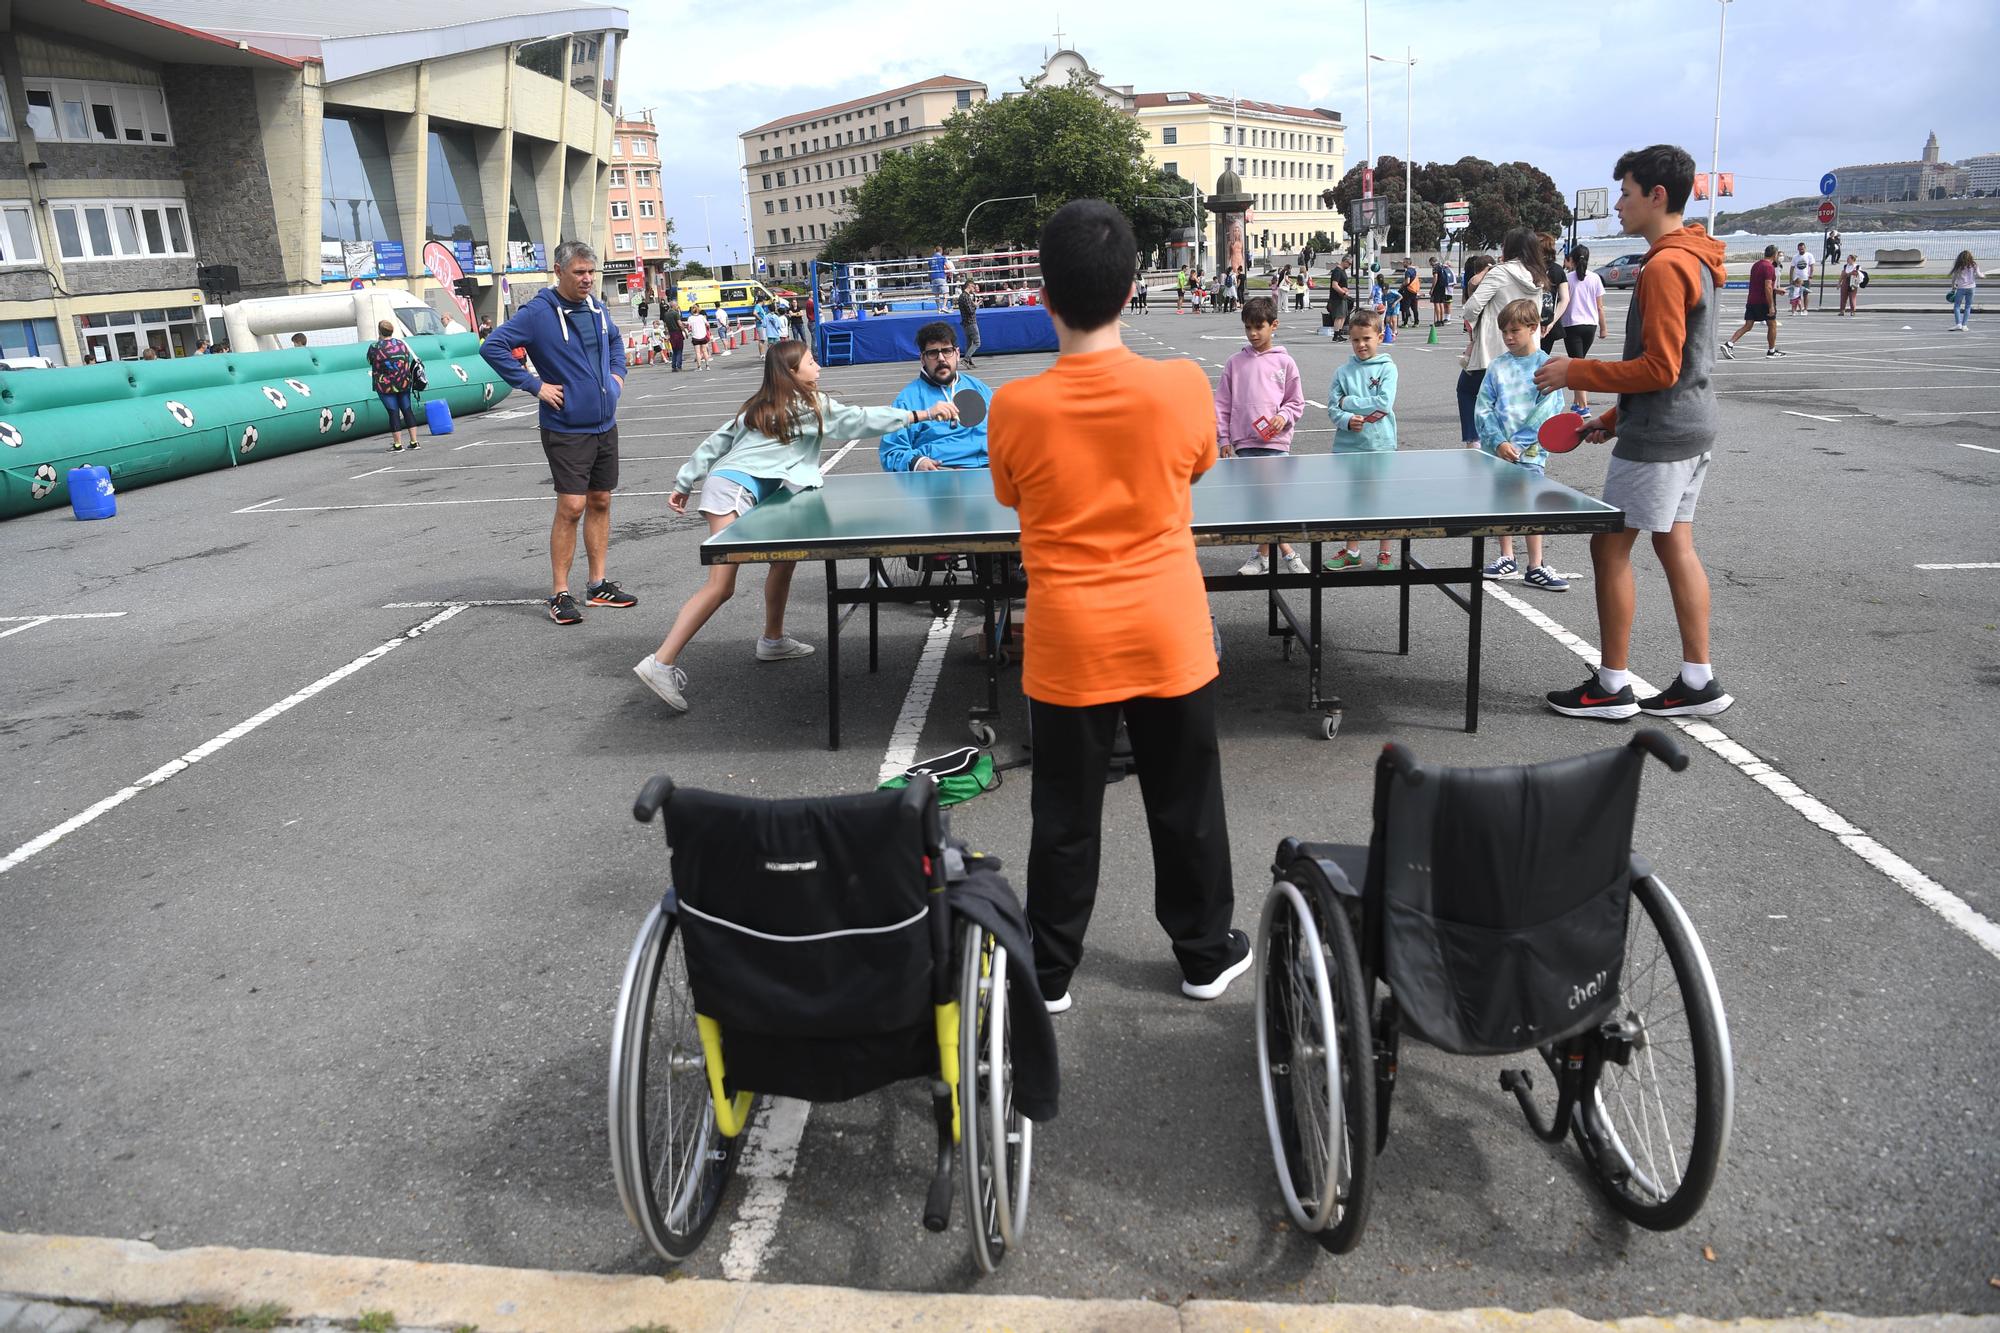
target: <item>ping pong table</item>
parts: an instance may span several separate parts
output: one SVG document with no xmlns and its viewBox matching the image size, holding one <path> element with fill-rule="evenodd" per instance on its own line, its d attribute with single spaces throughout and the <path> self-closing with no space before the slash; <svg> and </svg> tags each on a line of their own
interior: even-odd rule
<svg viewBox="0 0 2000 1333">
<path fill-rule="evenodd" d="M 1282 638 L 1287 658 L 1296 639 L 1308 653 L 1308 709 L 1324 710 L 1319 732 L 1329 740 L 1337 731 L 1342 706 L 1337 695 L 1321 693 L 1324 643 L 1322 593 L 1328 586 L 1396 586 L 1399 590 L 1399 653 L 1408 654 L 1410 587 L 1435 586 L 1469 615 L 1465 730 L 1477 730 L 1485 547 L 1487 537 L 1592 533 L 1623 529 L 1623 512 L 1570 488 L 1476 450 L 1456 449 L 1219 461 L 1193 488 L 1193 533 L 1197 546 L 1285 542 L 1310 549 L 1308 574 L 1287 574 L 1276 561 L 1268 574 L 1207 574 L 1208 591 L 1264 592 L 1268 602 L 1268 633 Z M 847 619 L 865 605 L 869 622 L 869 670 L 878 667 L 878 608 L 884 603 L 979 602 L 983 608 L 986 703 L 970 711 L 974 738 L 991 745 L 1011 603 L 1025 591 L 1015 558 L 1020 546 L 1017 515 L 994 498 L 989 471 L 945 471 L 832 475 L 818 489 L 776 495 L 701 543 L 702 564 L 824 561 L 826 571 L 828 747 L 840 748 L 840 632 Z M 1402 542 L 1396 569 L 1327 571 L 1322 563 L 1325 545 L 1380 539 Z M 890 576 L 893 564 L 912 568 L 943 554 L 970 557 L 970 577 L 962 582 L 913 583 Z M 1431 567 L 1411 554 L 1411 539 L 1469 538 L 1467 564 Z M 860 584 L 841 583 L 841 561 L 865 561 L 869 572 Z M 1295 589 L 1308 593 L 1303 618 L 1284 595 Z"/>
</svg>

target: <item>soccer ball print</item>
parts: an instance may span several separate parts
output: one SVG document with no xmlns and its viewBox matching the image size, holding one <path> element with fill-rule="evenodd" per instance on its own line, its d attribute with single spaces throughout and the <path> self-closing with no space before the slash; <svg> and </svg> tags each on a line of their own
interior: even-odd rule
<svg viewBox="0 0 2000 1333">
<path fill-rule="evenodd" d="M 247 455 L 255 449 L 259 440 L 259 433 L 255 424 L 246 425 L 241 438 L 239 448 L 240 454 Z"/>
<path fill-rule="evenodd" d="M 343 433 L 352 429 L 356 421 L 356 414 L 352 406 L 343 410 L 340 421 L 340 428 Z"/>
<path fill-rule="evenodd" d="M 263 386 L 262 391 L 273 406 L 281 410 L 287 407 L 287 401 L 282 393 L 273 386 Z"/>
<path fill-rule="evenodd" d="M 319 411 L 318 428 L 321 433 L 325 433 L 332 428 L 334 418 L 331 408 L 324 407 Z"/>
<path fill-rule="evenodd" d="M 0 443 L 12 448 L 22 447 L 23 439 L 18 429 L 10 423 L 0 422 Z"/>
<path fill-rule="evenodd" d="M 192 428 L 195 423 L 195 415 L 192 410 L 182 403 L 176 400 L 168 400 L 165 405 L 170 414 L 184 428 Z"/>
<path fill-rule="evenodd" d="M 450 366 L 462 383 L 469 382 L 469 377 L 468 373 L 461 365 L 454 363 Z"/>
<path fill-rule="evenodd" d="M 482 393 L 483 401 L 487 402 L 491 402 L 493 395 L 493 387 L 490 382 L 482 385 Z"/>
<path fill-rule="evenodd" d="M 33 475 L 30 490 L 32 498 L 39 500 L 44 499 L 54 491 L 58 479 L 56 470 L 51 464 L 45 463 L 37 467 Z"/>
<path fill-rule="evenodd" d="M 288 378 L 283 382 L 302 397 L 311 397 L 311 388 L 299 379 Z"/>
</svg>

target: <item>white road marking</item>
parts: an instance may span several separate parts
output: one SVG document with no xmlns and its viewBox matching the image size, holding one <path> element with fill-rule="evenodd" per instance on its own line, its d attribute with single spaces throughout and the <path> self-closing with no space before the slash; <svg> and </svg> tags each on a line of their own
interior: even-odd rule
<svg viewBox="0 0 2000 1333">
<path fill-rule="evenodd" d="M 544 606 L 549 600 L 545 598 L 524 598 L 520 599 L 466 599 L 415 601 L 384 604 L 382 609 L 422 609 L 458 607 L 521 606 Z"/>
<path fill-rule="evenodd" d="M 32 621 L 39 623 L 55 620 L 75 620 L 117 618 L 125 616 L 130 613 L 120 612 L 73 613 L 52 613 L 33 615 L 0 616 L 0 623 L 10 623 L 24 621 Z"/>
<path fill-rule="evenodd" d="M 1918 564 L 1913 567 L 1920 570 L 1944 571 L 1949 570 L 1971 570 L 2000 569 L 2000 562 L 1970 562 L 1966 563 L 1932 563 Z"/>
<path fill-rule="evenodd" d="M 246 507 L 233 512 L 237 514 L 241 514 L 261 511 L 266 506 L 278 503 L 283 497 L 275 497 L 269 500 Z"/>
<path fill-rule="evenodd" d="M 361 479 L 387 472 L 399 470 L 392 465 L 388 465 L 371 471 L 353 475 L 348 479 Z"/>
<path fill-rule="evenodd" d="M 383 502 L 273 508 L 256 508 L 254 512 L 264 514 L 295 512 L 318 512 L 413 507 L 451 506 L 525 502 L 547 503 L 554 497 L 551 493 L 530 497 L 505 497 L 478 499 L 450 499 L 402 502 Z M 665 496 L 674 493 L 670 491 L 630 491 L 618 490 L 613 495 L 625 497 Z M 238 514 L 252 512 L 252 510 L 237 510 Z"/>
<path fill-rule="evenodd" d="M 1840 815 L 1706 719 L 1697 718 L 1663 718 L 1729 763 L 1813 824 L 1831 834 L 1841 844 L 1966 935 L 1994 958 L 2000 961 L 2000 926 Z M 1596 668 L 1601 660 L 1595 647 L 1535 608 L 1488 581 L 1486 591 Z M 1655 693 L 1657 688 L 1634 674 L 1629 681 L 1636 695 Z"/>
<path fill-rule="evenodd" d="M 720 1265 L 725 1279 L 750 1282 L 759 1276 L 780 1220 L 811 1104 L 786 1098 L 766 1098 L 748 1132 L 736 1173 L 747 1185 Z M 913 763 L 951 638 L 958 608 L 954 602 L 943 616 L 934 618 L 880 767 L 879 782 Z"/>
<path fill-rule="evenodd" d="M 138 795 L 174 777 L 411 640 L 421 636 L 465 609 L 455 604 L 349 662 L 181 756 L 156 769 L 62 823 L 21 845 L 0 861 L 0 874 L 16 868 L 69 834 L 75 832 Z"/>
<path fill-rule="evenodd" d="M 1963 442 L 1951 441 L 1956 447 L 1985 452 L 2000 454 L 2000 448 L 1985 446 Z"/>
<path fill-rule="evenodd" d="M 822 472 L 832 471 L 839 463 L 860 442 L 857 440 L 850 440 L 840 447 L 833 457 L 822 464 Z"/>
<path fill-rule="evenodd" d="M 1786 388 L 1732 389 L 1717 390 L 1718 394 L 1737 395 L 1794 393 L 1819 393 L 1835 396 L 1856 393 L 1931 391 L 1968 389 L 1989 390 L 1993 388 L 1992 384 L 1955 385 L 1912 385 L 1865 387 L 1853 387 L 1842 385 Z"/>
<path fill-rule="evenodd" d="M 18 624 L 11 628 L 0 632 L 0 638 L 23 632 L 47 623 L 54 618 L 47 616 L 26 618 L 26 623 Z"/>
<path fill-rule="evenodd" d="M 1791 410 L 1784 410 L 1782 414 L 1805 418 L 1827 423 L 1837 423 L 1840 417 L 1821 415 Z"/>
</svg>

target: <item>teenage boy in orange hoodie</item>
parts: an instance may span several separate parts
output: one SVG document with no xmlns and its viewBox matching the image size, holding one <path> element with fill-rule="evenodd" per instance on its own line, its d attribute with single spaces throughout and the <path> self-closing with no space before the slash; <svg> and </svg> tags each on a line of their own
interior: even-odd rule
<svg viewBox="0 0 2000 1333">
<path fill-rule="evenodd" d="M 1622 361 L 1554 358 L 1537 371 L 1535 383 L 1544 392 L 1566 388 L 1617 393 L 1617 406 L 1585 424 L 1585 439 L 1596 443 L 1616 434 L 1602 498 L 1625 511 L 1626 529 L 1591 538 L 1602 664 L 1591 678 L 1575 689 L 1547 694 L 1549 707 L 1567 716 L 1619 721 L 1641 712 L 1656 716 L 1710 716 L 1734 703 L 1716 682 L 1709 660 L 1710 585 L 1693 544 L 1692 523 L 1717 434 L 1717 407 L 1713 383 L 1718 294 L 1724 284 L 1723 247 L 1698 224 L 1684 224 L 1682 212 L 1693 185 L 1694 163 L 1689 154 L 1674 145 L 1657 145 L 1624 154 L 1612 175 L 1621 185 L 1617 211 L 1625 233 L 1644 237 L 1651 246 L 1631 303 Z M 1669 583 L 1684 657 L 1674 682 L 1659 694 L 1637 701 L 1629 682 L 1629 645 L 1637 603 L 1630 554 L 1641 530 L 1648 531 Z"/>
</svg>

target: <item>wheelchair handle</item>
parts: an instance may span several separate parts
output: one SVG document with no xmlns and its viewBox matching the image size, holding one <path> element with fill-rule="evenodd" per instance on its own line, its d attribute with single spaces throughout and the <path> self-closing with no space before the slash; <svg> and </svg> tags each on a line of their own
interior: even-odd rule
<svg viewBox="0 0 2000 1333">
<path fill-rule="evenodd" d="M 674 789 L 673 781 L 662 773 L 647 779 L 633 805 L 633 816 L 639 823 L 649 823 L 670 799 Z"/>
<path fill-rule="evenodd" d="M 1413 786 L 1421 784 L 1425 777 L 1410 751 L 1398 742 L 1386 742 L 1383 748 L 1383 759 L 1395 773 Z"/>
<path fill-rule="evenodd" d="M 1643 750 L 1651 754 L 1677 773 L 1685 770 L 1689 764 L 1689 757 L 1678 740 L 1658 730 L 1649 728 L 1635 733 L 1628 742 L 1628 747 Z"/>
</svg>

